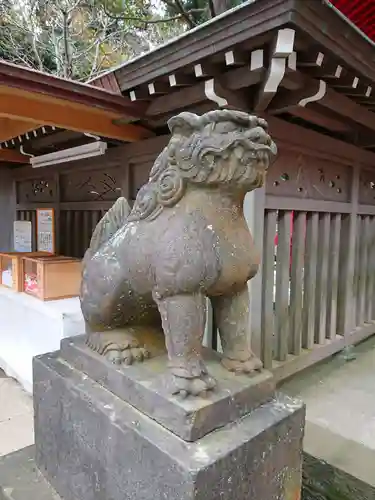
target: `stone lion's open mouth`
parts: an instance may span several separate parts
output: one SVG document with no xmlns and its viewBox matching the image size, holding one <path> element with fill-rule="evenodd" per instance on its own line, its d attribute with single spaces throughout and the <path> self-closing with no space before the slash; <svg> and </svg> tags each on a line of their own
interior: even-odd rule
<svg viewBox="0 0 375 500">
<path fill-rule="evenodd" d="M 243 137 L 235 142 L 234 154 L 238 159 L 240 163 L 247 165 L 251 164 L 251 167 L 262 171 L 267 169 L 272 159 L 277 153 L 277 147 L 268 134 L 262 127 L 257 127 L 245 133 Z"/>
</svg>

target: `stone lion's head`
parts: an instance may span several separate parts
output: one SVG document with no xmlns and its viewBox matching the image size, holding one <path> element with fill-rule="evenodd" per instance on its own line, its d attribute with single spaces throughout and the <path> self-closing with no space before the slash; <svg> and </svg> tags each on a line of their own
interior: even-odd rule
<svg viewBox="0 0 375 500">
<path fill-rule="evenodd" d="M 184 112 L 170 119 L 168 125 L 172 135 L 169 143 L 156 160 L 150 174 L 149 181 L 140 190 L 128 220 L 154 219 L 164 208 L 173 206 L 182 198 L 189 184 L 198 184 L 202 186 L 222 186 L 235 191 L 247 192 L 263 185 L 266 173 L 272 159 L 276 156 L 277 150 L 276 146 L 267 132 L 267 124 L 265 120 L 244 112 L 226 109 L 207 112 L 201 116 L 188 112 Z"/>
</svg>

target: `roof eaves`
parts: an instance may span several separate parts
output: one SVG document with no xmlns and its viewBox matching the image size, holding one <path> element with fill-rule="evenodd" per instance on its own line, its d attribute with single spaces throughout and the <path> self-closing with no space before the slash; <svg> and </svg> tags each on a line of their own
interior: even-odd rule
<svg viewBox="0 0 375 500">
<path fill-rule="evenodd" d="M 365 40 L 373 47 L 375 47 L 375 42 L 372 40 L 359 28 L 346 16 L 336 7 L 328 0 L 322 0 L 322 2 L 328 6 L 330 8 L 342 19 L 354 30 Z"/>
<path fill-rule="evenodd" d="M 37 93 L 71 102 L 75 102 L 93 107 L 101 108 L 109 111 L 120 112 L 136 117 L 142 117 L 139 105 L 134 103 L 122 96 L 109 91 L 79 82 L 61 78 L 31 69 L 19 66 L 0 60 L 0 86 L 12 87 L 33 93 Z"/>
<path fill-rule="evenodd" d="M 219 20 L 227 17 L 249 5 L 262 0 L 247 0 L 247 1 L 201 24 L 179 35 L 168 40 L 164 43 L 157 46 L 149 51 L 144 52 L 133 58 L 116 66 L 105 72 L 93 78 L 88 81 L 89 84 L 119 70 L 136 63 L 144 58 L 175 44 L 180 40 L 190 36 L 193 37 L 196 33 L 204 30 L 213 23 L 217 23 Z"/>
</svg>

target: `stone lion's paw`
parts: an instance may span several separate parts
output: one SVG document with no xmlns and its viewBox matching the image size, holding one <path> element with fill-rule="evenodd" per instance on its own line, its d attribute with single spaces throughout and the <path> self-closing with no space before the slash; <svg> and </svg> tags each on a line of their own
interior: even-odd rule
<svg viewBox="0 0 375 500">
<path fill-rule="evenodd" d="M 262 370 L 263 366 L 262 362 L 257 357 L 253 355 L 253 356 L 246 360 L 236 360 L 223 357 L 222 362 L 223 366 L 229 371 L 239 373 L 247 373 L 247 374 Z"/>
<path fill-rule="evenodd" d="M 184 398 L 190 395 L 193 396 L 206 397 L 208 392 L 214 389 L 216 385 L 216 382 L 214 378 L 207 374 L 202 373 L 199 377 L 189 378 L 185 378 L 174 375 L 172 375 L 173 379 L 173 388 L 172 395 L 178 395 Z"/>
</svg>

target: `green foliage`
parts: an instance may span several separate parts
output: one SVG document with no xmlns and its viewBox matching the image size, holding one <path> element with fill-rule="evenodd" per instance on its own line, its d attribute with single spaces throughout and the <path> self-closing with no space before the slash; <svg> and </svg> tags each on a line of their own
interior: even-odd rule
<svg viewBox="0 0 375 500">
<path fill-rule="evenodd" d="M 132 57 L 143 53 L 188 29 L 207 20 L 217 13 L 216 9 L 227 9 L 240 3 L 244 0 L 0 0 L 0 58 L 37 69 L 73 79 L 86 80 Z"/>
</svg>

